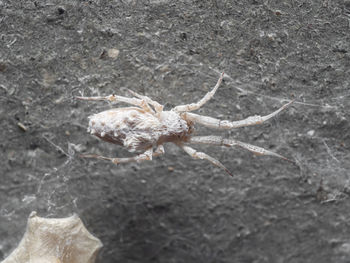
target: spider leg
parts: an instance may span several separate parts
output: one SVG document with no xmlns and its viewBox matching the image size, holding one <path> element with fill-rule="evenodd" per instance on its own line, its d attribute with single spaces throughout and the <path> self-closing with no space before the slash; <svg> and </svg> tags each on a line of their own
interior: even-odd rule
<svg viewBox="0 0 350 263">
<path fill-rule="evenodd" d="M 153 100 L 147 96 L 144 96 L 137 93 L 133 91 L 128 89 L 128 92 L 132 94 L 134 96 L 145 101 L 147 103 L 153 106 L 156 112 L 159 113 L 163 111 L 164 106 L 159 103 L 158 102 Z"/>
<path fill-rule="evenodd" d="M 154 152 L 152 148 L 150 148 L 143 153 L 140 154 L 136 156 L 127 158 L 114 158 L 97 155 L 93 154 L 89 155 L 81 155 L 81 157 L 88 158 L 94 158 L 103 160 L 107 160 L 112 162 L 115 164 L 126 163 L 135 162 L 139 162 L 148 160 L 152 160 L 152 157 L 156 157 L 161 155 L 164 154 L 164 147 L 161 145 L 160 144 Z"/>
<path fill-rule="evenodd" d="M 118 96 L 113 94 L 113 95 L 106 96 L 86 97 L 74 97 L 79 100 L 94 101 L 108 101 L 114 103 L 122 102 L 137 106 L 141 107 L 143 109 L 148 112 L 152 112 L 153 114 L 153 110 L 150 107 L 145 100 L 141 99 L 124 97 L 122 96 Z"/>
<path fill-rule="evenodd" d="M 266 121 L 272 118 L 282 111 L 295 101 L 293 100 L 292 100 L 277 110 L 273 112 L 270 114 L 263 116 L 255 115 L 257 116 L 251 116 L 245 119 L 237 121 L 222 120 L 206 116 L 204 116 L 192 113 L 182 113 L 183 118 L 189 121 L 191 121 L 195 123 L 198 123 L 210 128 L 221 129 L 230 129 L 248 126 L 261 124 Z"/>
<path fill-rule="evenodd" d="M 247 150 L 257 155 L 262 155 L 278 157 L 279 158 L 293 163 L 295 162 L 283 156 L 276 153 L 257 146 L 231 139 L 226 139 L 219 136 L 194 136 L 196 137 L 191 137 L 188 142 L 188 143 L 199 144 L 206 144 L 218 146 L 222 146 L 229 147 L 238 146 Z"/>
<path fill-rule="evenodd" d="M 196 159 L 203 159 L 207 160 L 213 164 L 221 168 L 227 172 L 230 176 L 233 176 L 231 172 L 222 164 L 219 161 L 212 157 L 202 152 L 198 152 L 194 149 L 188 146 L 181 144 L 178 143 L 177 145 L 182 149 L 189 155 L 193 158 Z"/>
<path fill-rule="evenodd" d="M 223 79 L 224 75 L 224 73 L 222 73 L 217 83 L 213 89 L 213 90 L 207 93 L 201 100 L 196 103 L 189 104 L 176 106 L 171 110 L 178 112 L 184 112 L 193 111 L 198 109 L 201 107 L 212 98 L 219 87 Z"/>
</svg>

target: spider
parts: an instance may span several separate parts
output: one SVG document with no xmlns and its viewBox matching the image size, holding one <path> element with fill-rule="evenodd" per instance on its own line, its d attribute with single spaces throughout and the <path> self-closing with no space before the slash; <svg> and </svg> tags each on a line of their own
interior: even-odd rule
<svg viewBox="0 0 350 263">
<path fill-rule="evenodd" d="M 94 158 L 111 161 L 115 164 L 152 160 L 152 158 L 164 154 L 164 149 L 163 144 L 169 142 L 174 143 L 192 157 L 196 159 L 204 159 L 221 168 L 232 176 L 232 174 L 224 165 L 214 158 L 203 152 L 198 152 L 187 144 L 205 144 L 230 147 L 237 146 L 241 147 L 258 155 L 268 155 L 277 157 L 288 161 L 290 160 L 278 154 L 263 148 L 232 139 L 226 139 L 219 136 L 192 136 L 194 129 L 194 124 L 200 124 L 210 128 L 224 130 L 260 124 L 272 118 L 290 105 L 294 101 L 291 101 L 272 113 L 265 116 L 252 116 L 242 120 L 237 121 L 221 120 L 214 118 L 191 113 L 191 112 L 199 109 L 212 98 L 219 87 L 224 77 L 224 73 L 222 73 L 214 88 L 196 103 L 177 106 L 168 111 L 162 111 L 164 106 L 146 96 L 141 95 L 133 91 L 128 90 L 134 97 L 130 98 L 121 96 L 113 95 L 102 97 L 75 97 L 79 100 L 94 101 L 106 101 L 114 103 L 122 102 L 133 105 L 134 107 L 115 108 L 108 110 L 89 116 L 89 123 L 88 132 L 107 142 L 123 146 L 130 152 L 138 152 L 141 154 L 128 158 L 113 158 L 92 154 L 81 156 L 88 158 Z"/>
</svg>

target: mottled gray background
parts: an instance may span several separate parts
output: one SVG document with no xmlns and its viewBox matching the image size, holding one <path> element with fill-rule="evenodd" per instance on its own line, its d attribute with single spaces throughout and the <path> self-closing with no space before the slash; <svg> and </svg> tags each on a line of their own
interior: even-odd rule
<svg viewBox="0 0 350 263">
<path fill-rule="evenodd" d="M 199 0 L 185 1 L 151 0 L 31 1 L 0 0 L 0 159 L 0 260 L 5 258 L 16 246 L 24 233 L 27 218 L 32 210 L 45 217 L 64 217 L 77 212 L 87 227 L 104 245 L 97 262 L 350 262 L 350 191 L 349 170 L 350 166 L 349 103 L 350 0 L 240 1 Z M 205 161 L 193 160 L 174 145 L 165 145 L 166 155 L 149 162 L 116 166 L 107 162 L 79 158 L 80 153 L 98 153 L 110 156 L 131 156 L 123 148 L 99 141 L 86 133 L 88 115 L 110 108 L 109 104 L 100 102 L 91 103 L 74 101 L 73 96 L 118 94 L 127 95 L 126 87 L 164 103 L 167 109 L 179 104 L 198 100 L 215 85 L 221 71 L 227 73 L 224 82 L 213 99 L 199 113 L 225 119 L 237 120 L 251 115 L 270 113 L 290 99 L 296 99 L 295 104 L 267 124 L 223 132 L 198 127 L 197 134 L 221 134 L 227 138 L 234 138 L 278 152 L 296 161 L 296 165 L 271 157 L 256 157 L 245 150 L 214 147 L 195 147 L 217 158 L 233 172 L 233 178 Z"/>
</svg>

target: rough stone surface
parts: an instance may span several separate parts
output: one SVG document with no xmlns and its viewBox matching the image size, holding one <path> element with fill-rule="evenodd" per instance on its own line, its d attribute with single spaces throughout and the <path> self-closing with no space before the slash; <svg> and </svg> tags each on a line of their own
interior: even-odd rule
<svg viewBox="0 0 350 263">
<path fill-rule="evenodd" d="M 0 261 L 10 254 L 23 235 L 28 215 L 33 210 L 46 217 L 63 217 L 77 213 L 87 227 L 104 245 L 97 262 L 349 262 L 350 232 L 349 174 L 350 164 L 349 106 L 350 64 L 349 1 L 338 0 L 294 1 L 251 0 L 247 1 L 172 1 L 164 0 L 132 1 L 72 0 L 28 1 L 0 0 L 0 179 Z M 244 150 L 202 146 L 197 148 L 217 158 L 233 172 L 233 178 L 205 161 L 193 160 L 173 145 L 165 145 L 166 155 L 149 162 L 116 166 L 107 162 L 79 158 L 79 154 L 94 153 L 122 157 L 131 155 L 120 147 L 101 142 L 86 133 L 88 115 L 110 108 L 106 103 L 77 102 L 72 97 L 116 94 L 128 95 L 126 88 L 151 97 L 165 104 L 166 108 L 200 99 L 216 82 L 221 71 L 225 71 L 226 77 L 215 98 L 197 113 L 233 120 L 274 111 L 289 99 L 296 99 L 295 104 L 267 124 L 224 132 L 213 131 L 198 127 L 197 134 L 220 134 L 273 150 L 296 161 L 297 166 L 274 158 L 254 156 Z"/>
</svg>

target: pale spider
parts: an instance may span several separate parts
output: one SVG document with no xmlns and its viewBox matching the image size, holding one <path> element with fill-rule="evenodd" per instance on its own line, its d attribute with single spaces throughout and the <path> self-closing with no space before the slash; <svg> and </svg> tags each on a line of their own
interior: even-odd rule
<svg viewBox="0 0 350 263">
<path fill-rule="evenodd" d="M 96 155 L 83 155 L 83 157 L 91 158 L 95 158 L 112 161 L 115 164 L 150 160 L 154 157 L 164 154 L 164 149 L 163 144 L 167 142 L 172 142 L 182 149 L 193 158 L 198 159 L 205 159 L 209 161 L 213 164 L 223 169 L 232 176 L 231 172 L 222 164 L 217 160 L 203 152 L 198 152 L 186 144 L 205 144 L 230 147 L 235 146 L 239 146 L 258 155 L 268 155 L 278 157 L 288 161 L 288 159 L 278 154 L 250 144 L 231 139 L 226 139 L 219 136 L 191 136 L 194 129 L 194 124 L 198 123 L 210 128 L 219 129 L 231 129 L 260 124 L 270 119 L 290 105 L 294 101 L 291 101 L 272 113 L 265 116 L 252 116 L 242 120 L 236 121 L 221 120 L 206 116 L 190 113 L 190 111 L 197 110 L 212 98 L 223 80 L 224 73 L 222 73 L 215 87 L 196 103 L 177 106 L 169 111 L 163 111 L 163 106 L 150 98 L 128 90 L 135 97 L 131 98 L 114 95 L 103 97 L 75 97 L 80 100 L 97 101 L 108 101 L 114 103 L 122 102 L 137 106 L 133 107 L 116 108 L 105 111 L 89 116 L 89 123 L 88 132 L 96 136 L 105 141 L 126 147 L 129 152 L 143 152 L 131 158 L 113 158 Z"/>
</svg>

